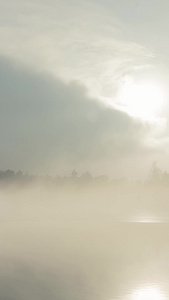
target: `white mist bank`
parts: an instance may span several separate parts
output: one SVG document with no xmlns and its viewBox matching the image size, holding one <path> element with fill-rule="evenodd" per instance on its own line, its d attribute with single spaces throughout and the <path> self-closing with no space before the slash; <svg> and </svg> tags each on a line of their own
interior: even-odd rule
<svg viewBox="0 0 169 300">
<path fill-rule="evenodd" d="M 6 222 L 18 222 L 22 221 L 33 222 L 59 222 L 66 225 L 66 219 L 69 226 L 79 220 L 80 223 L 84 222 L 85 225 L 92 223 L 96 225 L 102 222 L 119 221 L 123 222 L 130 221 L 142 213 L 145 214 L 160 214 L 164 217 L 168 216 L 169 212 L 169 203 L 168 199 L 169 193 L 169 188 L 166 186 L 155 185 L 125 184 L 114 185 L 108 184 L 93 184 L 80 185 L 72 184 L 59 186 L 49 185 L 34 182 L 34 183 L 20 187 L 16 185 L 8 185 L 0 189 L 0 220 Z"/>
</svg>

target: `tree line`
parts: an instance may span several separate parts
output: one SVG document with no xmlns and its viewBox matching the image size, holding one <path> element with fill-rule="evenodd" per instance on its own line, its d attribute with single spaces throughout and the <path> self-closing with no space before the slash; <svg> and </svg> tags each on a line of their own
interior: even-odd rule
<svg viewBox="0 0 169 300">
<path fill-rule="evenodd" d="M 70 175 L 64 176 L 56 175 L 58 176 L 40 175 L 30 174 L 26 172 L 10 170 L 10 169 L 3 171 L 2 169 L 0 172 L 0 185 L 4 185 L 12 183 L 21 184 L 28 184 L 34 182 L 39 182 L 49 184 L 59 185 L 72 184 L 92 184 L 96 183 L 101 184 L 110 184 L 114 185 L 125 184 L 145 184 L 149 185 L 156 184 L 154 185 L 161 184 L 165 185 L 169 184 L 169 174 L 167 171 L 163 171 L 158 167 L 156 162 L 153 162 L 152 166 L 148 175 L 145 180 L 135 180 L 130 181 L 125 178 L 115 178 L 111 179 L 105 175 L 94 176 L 88 171 L 79 175 L 76 170 L 73 170 Z"/>
</svg>

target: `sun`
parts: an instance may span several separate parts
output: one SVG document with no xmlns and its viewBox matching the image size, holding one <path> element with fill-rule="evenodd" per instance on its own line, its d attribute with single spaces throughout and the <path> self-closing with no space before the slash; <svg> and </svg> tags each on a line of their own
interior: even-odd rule
<svg viewBox="0 0 169 300">
<path fill-rule="evenodd" d="M 132 296 L 132 300 L 164 300 L 164 297 L 161 292 L 159 288 L 155 286 L 150 287 L 142 288 L 139 289 L 134 292 Z"/>
<path fill-rule="evenodd" d="M 136 117 L 146 120 L 152 120 L 158 116 L 162 107 L 164 103 L 164 99 L 165 97 L 163 89 L 160 85 L 159 83 L 148 80 L 141 80 L 137 81 L 130 77 L 126 77 L 119 91 L 117 98 L 117 102 L 119 106 L 119 108 L 125 111 L 130 115 Z"/>
</svg>

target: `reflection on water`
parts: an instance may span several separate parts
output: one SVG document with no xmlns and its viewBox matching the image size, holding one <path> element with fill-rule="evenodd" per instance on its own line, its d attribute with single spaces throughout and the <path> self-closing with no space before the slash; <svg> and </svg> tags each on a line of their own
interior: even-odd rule
<svg viewBox="0 0 169 300">
<path fill-rule="evenodd" d="M 146 214 L 145 212 L 145 215 L 143 214 L 138 215 L 134 216 L 129 219 L 128 218 L 128 222 L 139 223 L 168 223 L 169 221 L 168 217 L 160 214 L 158 215 L 157 213 L 156 215 L 150 214 Z"/>
<path fill-rule="evenodd" d="M 158 286 L 148 286 L 146 287 L 142 287 L 134 291 L 132 295 L 132 300 L 164 300 L 164 296 L 162 292 Z"/>
</svg>

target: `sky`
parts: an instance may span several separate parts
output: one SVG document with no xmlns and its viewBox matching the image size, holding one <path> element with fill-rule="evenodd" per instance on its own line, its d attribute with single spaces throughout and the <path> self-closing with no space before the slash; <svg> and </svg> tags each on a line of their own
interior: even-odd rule
<svg viewBox="0 0 169 300">
<path fill-rule="evenodd" d="M 32 173 L 58 175 L 70 174 L 74 168 L 80 173 L 90 171 L 93 175 L 106 174 L 111 177 L 143 178 L 147 175 L 154 160 L 162 170 L 169 171 L 169 126 L 168 122 L 169 112 L 168 104 L 169 100 L 169 64 L 168 19 L 169 4 L 167 0 L 94 0 L 86 1 L 66 0 L 62 1 L 54 0 L 15 0 L 0 1 L 0 139 L 1 143 L 0 152 L 0 169 L 7 169 L 20 170 Z"/>
</svg>

